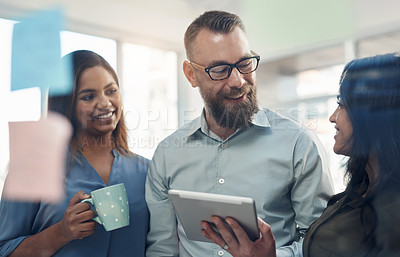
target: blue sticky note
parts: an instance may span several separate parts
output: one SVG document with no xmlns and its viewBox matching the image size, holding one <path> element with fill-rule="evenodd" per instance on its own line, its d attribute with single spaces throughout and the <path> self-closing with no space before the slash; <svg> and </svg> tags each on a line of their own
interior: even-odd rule
<svg viewBox="0 0 400 257">
<path fill-rule="evenodd" d="M 71 60 L 61 60 L 60 37 L 60 32 L 62 28 L 63 20 L 63 13 L 61 9 L 52 9 L 54 10 L 44 11 L 34 16 L 22 19 L 21 22 L 14 25 L 12 45 L 12 60 L 11 83 L 11 90 L 16 90 L 33 87 L 40 87 L 42 91 L 49 89 L 49 95 L 63 95 L 72 92 L 72 64 Z"/>
</svg>

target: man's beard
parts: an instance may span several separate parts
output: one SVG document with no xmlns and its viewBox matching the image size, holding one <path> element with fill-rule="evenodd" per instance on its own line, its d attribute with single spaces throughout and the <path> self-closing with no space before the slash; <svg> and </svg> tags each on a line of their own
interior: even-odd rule
<svg viewBox="0 0 400 257">
<path fill-rule="evenodd" d="M 200 86 L 199 89 L 205 103 L 205 108 L 212 116 L 219 126 L 227 128 L 236 129 L 238 128 L 249 127 L 252 120 L 254 114 L 258 111 L 258 107 L 256 95 L 256 86 L 246 83 L 240 88 L 231 88 L 229 92 L 225 92 L 221 91 L 214 97 L 210 95 L 210 91 L 204 90 L 204 87 Z M 234 104 L 224 105 L 225 97 L 235 97 L 243 95 L 244 93 L 246 98 L 244 102 Z"/>
</svg>

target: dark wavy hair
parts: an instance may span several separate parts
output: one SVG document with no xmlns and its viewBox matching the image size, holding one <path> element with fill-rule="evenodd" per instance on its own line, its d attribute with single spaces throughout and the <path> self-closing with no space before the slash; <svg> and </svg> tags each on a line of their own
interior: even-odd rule
<svg viewBox="0 0 400 257">
<path fill-rule="evenodd" d="M 207 29 L 214 32 L 222 33 L 226 34 L 230 32 L 235 28 L 238 27 L 245 32 L 245 27 L 240 17 L 234 14 L 222 11 L 206 11 L 201 15 L 194 20 L 188 27 L 185 33 L 184 38 L 184 44 L 186 51 L 187 59 L 191 60 L 193 49 L 193 43 L 198 34 L 201 29 Z"/>
<path fill-rule="evenodd" d="M 346 174 L 348 181 L 346 192 L 351 198 L 358 199 L 363 203 L 360 216 L 363 223 L 366 213 L 376 213 L 372 202 L 375 196 L 384 190 L 397 190 L 400 179 L 400 56 L 397 52 L 354 60 L 346 65 L 341 76 L 339 96 L 347 112 L 353 128 L 352 143 L 346 169 Z M 361 196 L 366 193 L 366 188 L 361 186 L 365 183 L 369 184 L 369 179 L 366 170 L 366 166 L 371 153 L 373 153 L 378 162 L 379 172 L 377 179 L 364 197 Z M 365 240 L 371 241 L 371 247 L 375 246 L 375 225 L 371 231 L 365 231 Z"/>
<path fill-rule="evenodd" d="M 80 147 L 77 141 L 77 134 L 80 129 L 79 124 L 76 119 L 75 109 L 76 103 L 78 84 L 80 77 L 85 70 L 92 67 L 100 66 L 106 69 L 112 76 L 118 86 L 119 86 L 119 81 L 116 72 L 104 58 L 98 54 L 94 52 L 86 50 L 78 50 L 68 54 L 63 57 L 63 62 L 68 59 L 72 62 L 73 70 L 73 91 L 68 95 L 49 97 L 48 110 L 57 112 L 67 117 L 70 121 L 73 127 L 73 135 L 70 141 L 70 149 L 73 154 L 79 151 Z M 120 120 L 112 134 L 115 148 L 120 154 L 126 155 L 130 155 L 132 154 L 128 146 L 128 135 L 123 112 L 122 111 Z"/>
</svg>

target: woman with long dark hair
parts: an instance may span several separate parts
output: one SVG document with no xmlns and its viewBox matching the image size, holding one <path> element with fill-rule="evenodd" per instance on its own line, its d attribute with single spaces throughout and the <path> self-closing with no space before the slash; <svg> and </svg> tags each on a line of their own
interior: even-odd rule
<svg viewBox="0 0 400 257">
<path fill-rule="evenodd" d="M 334 149 L 335 153 L 349 156 L 347 167 L 348 186 L 344 192 L 332 198 L 328 207 L 322 215 L 309 229 L 304 241 L 303 250 L 304 256 L 400 256 L 400 232 L 398 228 L 400 224 L 400 75 L 400 56 L 396 53 L 377 56 L 354 60 L 346 65 L 341 77 L 338 107 L 329 119 L 335 124 L 336 132 Z"/>
<path fill-rule="evenodd" d="M 103 57 L 91 51 L 82 50 L 70 53 L 65 58 L 72 58 L 74 75 L 74 82 L 73 91 L 70 95 L 53 97 L 49 99 L 49 110 L 59 112 L 69 119 L 73 126 L 74 130 L 69 146 L 69 152 L 66 163 L 65 182 L 65 198 L 59 204 L 51 204 L 43 202 L 15 202 L 3 198 L 0 204 L 0 256 L 97 256 L 145 256 L 145 241 L 149 223 L 149 215 L 144 196 L 144 186 L 149 160 L 133 153 L 129 150 L 120 89 L 116 73 Z M 129 226 L 108 232 L 100 225 L 91 220 L 95 215 L 88 204 L 80 201 L 89 198 L 90 192 L 100 188 L 124 182 L 128 198 L 130 222 Z"/>
</svg>

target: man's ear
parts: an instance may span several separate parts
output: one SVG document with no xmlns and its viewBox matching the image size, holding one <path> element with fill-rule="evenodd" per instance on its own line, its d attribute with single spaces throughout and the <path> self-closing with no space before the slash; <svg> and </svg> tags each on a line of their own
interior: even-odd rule
<svg viewBox="0 0 400 257">
<path fill-rule="evenodd" d="M 197 85 L 195 81 L 194 74 L 194 68 L 189 62 L 185 60 L 183 63 L 183 71 L 187 79 L 193 88 L 197 87 Z"/>
</svg>

